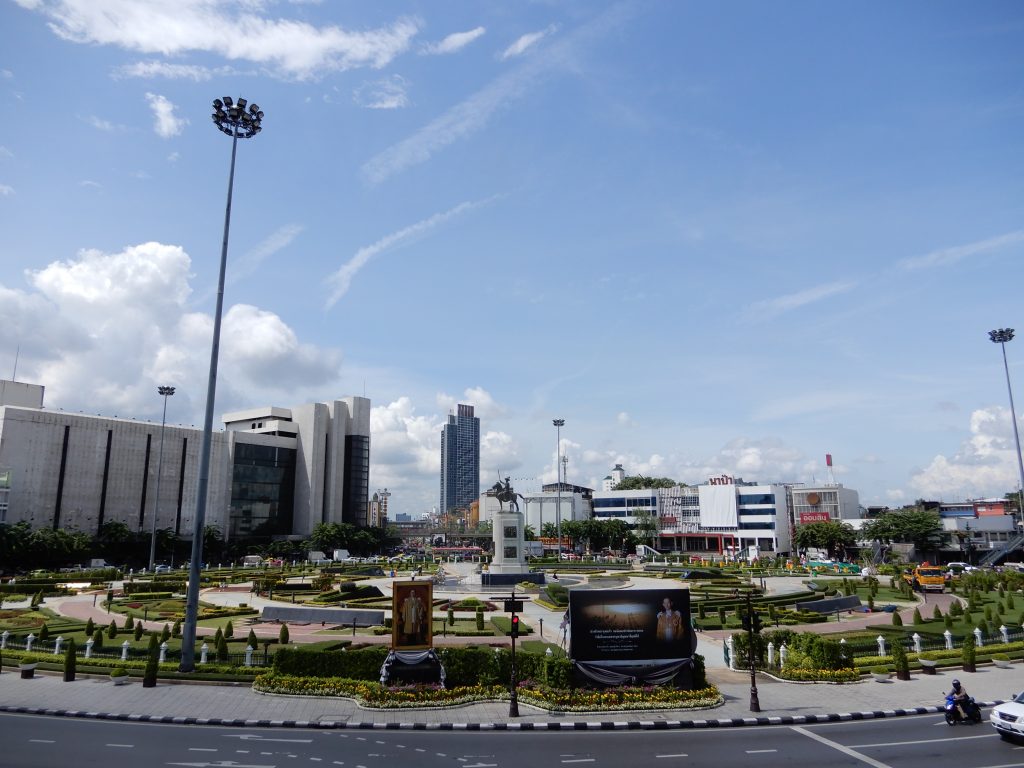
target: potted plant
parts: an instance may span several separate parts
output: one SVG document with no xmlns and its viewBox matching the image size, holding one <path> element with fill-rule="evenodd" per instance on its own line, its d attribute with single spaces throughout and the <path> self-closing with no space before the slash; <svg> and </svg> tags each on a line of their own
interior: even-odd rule
<svg viewBox="0 0 1024 768">
<path fill-rule="evenodd" d="M 993 654 L 992 660 L 996 667 L 1003 669 L 1007 669 L 1011 668 L 1011 665 L 1009 656 L 1005 654 Z"/>
<path fill-rule="evenodd" d="M 32 679 L 34 676 L 34 672 L 38 664 L 37 660 L 31 656 L 25 656 L 19 661 L 18 665 L 22 679 Z"/>
<path fill-rule="evenodd" d="M 129 678 L 127 670 L 121 667 L 112 669 L 109 674 L 112 682 L 116 685 L 121 685 L 129 683 Z"/>
<path fill-rule="evenodd" d="M 876 682 L 884 682 L 888 681 L 890 677 L 890 673 L 887 667 L 883 666 L 875 666 L 870 669 L 870 673 Z"/>
</svg>

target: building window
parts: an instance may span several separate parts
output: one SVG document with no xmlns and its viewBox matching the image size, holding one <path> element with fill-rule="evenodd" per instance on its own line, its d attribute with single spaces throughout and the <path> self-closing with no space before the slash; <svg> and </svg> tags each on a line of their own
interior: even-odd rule
<svg viewBox="0 0 1024 768">
<path fill-rule="evenodd" d="M 293 525 L 296 449 L 236 443 L 232 471 L 232 489 L 228 537 L 243 537 L 283 535 L 291 534 Z"/>
</svg>

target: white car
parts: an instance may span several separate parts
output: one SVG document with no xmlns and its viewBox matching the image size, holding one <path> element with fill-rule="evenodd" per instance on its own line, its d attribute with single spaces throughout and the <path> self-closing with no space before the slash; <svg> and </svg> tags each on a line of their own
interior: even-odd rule
<svg viewBox="0 0 1024 768">
<path fill-rule="evenodd" d="M 1010 701 L 992 708 L 990 716 L 990 722 L 1003 740 L 1012 740 L 1016 737 L 1024 739 L 1024 693 L 1019 693 Z"/>
</svg>

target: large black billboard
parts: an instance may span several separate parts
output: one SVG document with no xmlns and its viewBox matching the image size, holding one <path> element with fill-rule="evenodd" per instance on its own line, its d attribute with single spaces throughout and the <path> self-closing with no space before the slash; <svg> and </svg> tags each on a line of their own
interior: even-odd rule
<svg viewBox="0 0 1024 768">
<path fill-rule="evenodd" d="M 571 635 L 569 657 L 577 661 L 636 663 L 648 661 L 662 662 L 690 658 L 693 652 L 690 612 L 689 589 L 669 588 L 660 590 L 569 590 L 569 607 Z"/>
</svg>

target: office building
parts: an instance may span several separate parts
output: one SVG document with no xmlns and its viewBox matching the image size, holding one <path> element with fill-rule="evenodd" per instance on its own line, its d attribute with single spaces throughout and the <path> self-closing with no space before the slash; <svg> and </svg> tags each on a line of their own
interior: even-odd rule
<svg viewBox="0 0 1024 768">
<path fill-rule="evenodd" d="M 454 510 L 468 510 L 471 503 L 479 498 L 480 492 L 480 419 L 474 416 L 474 406 L 458 404 L 456 414 L 449 413 L 448 422 L 442 427 L 441 440 L 440 492 L 440 513 L 446 514 Z"/>
<path fill-rule="evenodd" d="M 165 426 L 162 465 L 157 465 L 162 424 L 126 418 L 96 416 L 43 408 L 43 388 L 3 381 L 0 387 L 0 478 L 6 478 L 6 523 L 26 521 L 34 527 L 68 528 L 94 534 L 105 521 L 119 521 L 138 531 L 149 531 L 159 508 L 156 526 L 190 538 L 197 498 L 201 429 L 171 424 Z M 321 521 L 366 525 L 369 476 L 369 399 L 351 396 L 328 403 L 312 403 L 291 408 L 267 407 L 224 414 L 224 430 L 212 435 L 206 524 L 217 527 L 225 539 L 261 537 L 306 537 Z"/>
</svg>

